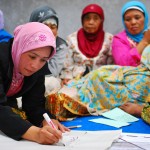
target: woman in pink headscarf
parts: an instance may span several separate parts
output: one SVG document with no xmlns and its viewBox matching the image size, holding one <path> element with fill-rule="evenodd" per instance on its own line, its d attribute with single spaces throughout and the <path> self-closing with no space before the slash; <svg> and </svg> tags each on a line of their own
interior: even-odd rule
<svg viewBox="0 0 150 150">
<path fill-rule="evenodd" d="M 69 56 L 67 56 L 64 69 L 61 73 L 61 77 L 65 84 L 68 80 L 83 76 L 89 72 L 98 68 L 103 65 L 112 64 L 113 62 L 111 54 L 111 50 L 112 34 L 109 33 L 104 31 L 103 27 L 104 21 L 104 14 L 103 10 L 99 5 L 95 4 L 90 4 L 85 7 L 82 12 L 81 18 L 82 26 L 79 30 L 73 33 L 68 36 L 67 40 L 69 47 Z"/>
<path fill-rule="evenodd" d="M 44 79 L 45 77 L 44 70 L 47 66 L 46 62 L 55 54 L 56 50 L 55 42 L 55 38 L 50 29 L 45 25 L 41 23 L 34 22 L 18 26 L 14 32 L 14 38 L 8 42 L 2 43 L 0 45 L 0 130 L 8 136 L 16 140 L 24 139 L 32 141 L 43 144 L 52 144 L 58 142 L 62 136 L 62 132 L 65 132 L 65 130 L 69 130 L 58 122 L 50 113 L 45 110 L 45 102 L 44 91 L 45 93 Z M 47 124 L 43 117 L 43 113 L 48 113 L 51 118 L 56 126 L 59 130 L 54 129 Z M 18 111 L 18 107 L 15 99 L 22 96 L 22 111 Z"/>
</svg>

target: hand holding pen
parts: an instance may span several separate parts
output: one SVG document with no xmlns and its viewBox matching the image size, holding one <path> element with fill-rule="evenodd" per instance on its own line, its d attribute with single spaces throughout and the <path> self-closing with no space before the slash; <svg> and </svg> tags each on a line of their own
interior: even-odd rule
<svg viewBox="0 0 150 150">
<path fill-rule="evenodd" d="M 45 125 L 41 128 L 40 128 L 33 126 L 28 130 L 31 130 L 32 130 L 32 134 L 31 134 L 31 131 L 29 131 L 30 135 L 30 136 L 32 135 L 32 137 L 35 139 L 31 141 L 36 141 L 37 143 L 44 144 L 51 144 L 58 143 L 61 138 L 62 140 L 62 132 L 56 129 L 49 124 L 50 125 Z M 26 137 L 25 139 L 27 139 Z"/>
<path fill-rule="evenodd" d="M 47 113 L 44 113 L 43 116 L 49 126 L 50 126 L 54 129 L 56 130 L 54 131 L 58 131 L 58 130 L 50 118 Z M 62 142 L 61 139 L 63 138 L 60 138 L 58 142 L 56 142 L 56 143 L 60 142 L 58 143 L 62 145 L 65 146 Z M 68 130 L 69 130 L 69 129 L 68 128 Z"/>
<path fill-rule="evenodd" d="M 71 130 L 67 127 L 66 127 L 57 120 L 53 119 L 51 119 L 51 121 L 55 126 L 56 128 L 60 130 L 60 131 L 64 133 L 64 132 L 69 131 Z M 43 121 L 43 126 L 44 126 L 48 124 L 45 118 L 45 124 Z M 47 116 L 47 115 L 46 114 L 46 116 Z M 49 116 L 48 115 L 48 117 L 49 117 Z"/>
<path fill-rule="evenodd" d="M 22 138 L 27 140 L 36 142 L 40 144 L 47 144 L 45 145 L 51 144 L 49 145 L 56 143 L 60 142 L 59 141 L 62 137 L 62 132 L 59 130 L 57 130 L 51 126 L 47 124 L 45 125 L 44 126 L 40 128 L 35 126 L 34 125 L 29 128 L 22 136 Z"/>
</svg>

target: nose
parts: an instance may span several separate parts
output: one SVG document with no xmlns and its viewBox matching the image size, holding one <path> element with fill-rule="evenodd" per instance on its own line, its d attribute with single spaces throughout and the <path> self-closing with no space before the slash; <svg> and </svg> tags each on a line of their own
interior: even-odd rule
<svg viewBox="0 0 150 150">
<path fill-rule="evenodd" d="M 131 24 L 135 24 L 136 23 L 136 19 L 132 19 L 131 22 Z"/>
<path fill-rule="evenodd" d="M 38 70 L 40 68 L 40 64 L 39 61 L 32 61 L 31 66 L 32 69 L 34 70 Z"/>
<path fill-rule="evenodd" d="M 94 19 L 91 18 L 89 21 L 90 24 L 93 24 L 94 23 Z"/>
</svg>

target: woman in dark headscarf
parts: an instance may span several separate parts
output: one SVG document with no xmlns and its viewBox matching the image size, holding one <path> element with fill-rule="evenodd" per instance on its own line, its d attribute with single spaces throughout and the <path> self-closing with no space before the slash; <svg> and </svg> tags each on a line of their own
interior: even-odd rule
<svg viewBox="0 0 150 150">
<path fill-rule="evenodd" d="M 46 76 L 45 81 L 46 91 L 46 95 L 54 89 L 60 87 L 60 84 L 59 75 L 63 67 L 65 58 L 66 58 L 67 48 L 67 43 L 63 39 L 58 36 L 58 30 L 59 20 L 56 11 L 48 6 L 43 6 L 34 10 L 31 14 L 29 22 L 40 22 L 46 25 L 51 29 L 53 33 L 56 38 L 56 53 L 53 58 L 49 61 L 48 66 L 49 70 L 47 70 L 47 72 L 48 76 Z"/>
<path fill-rule="evenodd" d="M 83 9 L 81 17 L 82 26 L 83 27 L 76 32 L 75 32 L 69 35 L 67 39 L 69 47 L 70 58 L 69 56 L 65 64 L 65 69 L 61 73 L 61 77 L 64 81 L 65 84 L 69 79 L 77 78 L 75 77 L 80 77 L 97 68 L 103 65 L 112 64 L 113 62 L 112 60 L 110 47 L 112 40 L 112 36 L 110 33 L 104 32 L 103 28 L 104 18 L 104 14 L 103 10 L 99 5 L 95 4 L 90 4 Z"/>
</svg>

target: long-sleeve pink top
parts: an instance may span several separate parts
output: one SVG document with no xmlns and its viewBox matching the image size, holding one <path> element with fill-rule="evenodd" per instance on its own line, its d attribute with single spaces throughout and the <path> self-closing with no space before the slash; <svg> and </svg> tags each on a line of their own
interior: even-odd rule
<svg viewBox="0 0 150 150">
<path fill-rule="evenodd" d="M 123 31 L 119 33 L 113 37 L 112 48 L 112 54 L 114 61 L 114 62 L 116 65 L 127 66 L 138 66 L 140 62 L 141 56 L 138 52 L 134 44 L 132 44 L 133 42 L 131 43 L 127 36 L 125 31 Z"/>
</svg>

